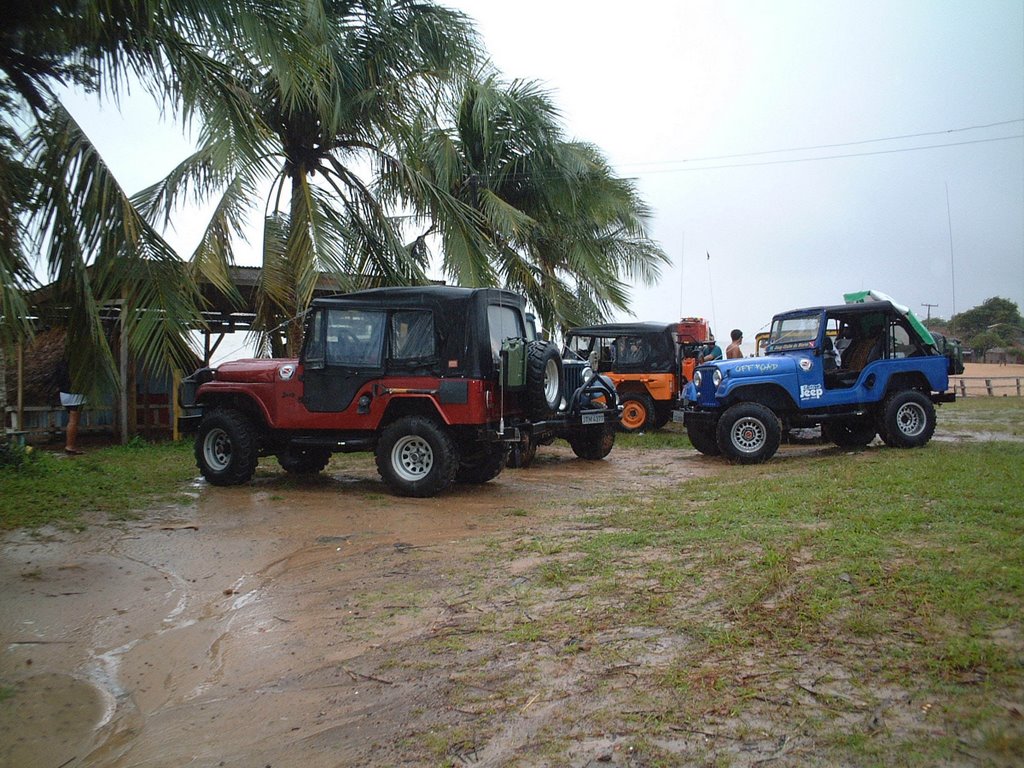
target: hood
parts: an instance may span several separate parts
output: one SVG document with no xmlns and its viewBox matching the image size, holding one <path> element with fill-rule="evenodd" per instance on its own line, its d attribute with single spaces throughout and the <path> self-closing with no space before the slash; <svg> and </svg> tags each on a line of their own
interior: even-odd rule
<svg viewBox="0 0 1024 768">
<path fill-rule="evenodd" d="M 788 354 L 717 361 L 711 363 L 703 364 L 700 368 L 712 366 L 722 371 L 723 375 L 732 378 L 747 378 L 765 376 L 775 376 L 786 373 L 794 373 L 798 366 L 798 359 L 801 355 Z M 804 357 L 814 357 L 809 352 Z"/>
<path fill-rule="evenodd" d="M 222 363 L 216 370 L 215 381 L 226 382 L 240 382 L 273 383 L 277 378 L 279 369 L 290 366 L 293 373 L 297 365 L 297 359 L 244 359 Z"/>
</svg>

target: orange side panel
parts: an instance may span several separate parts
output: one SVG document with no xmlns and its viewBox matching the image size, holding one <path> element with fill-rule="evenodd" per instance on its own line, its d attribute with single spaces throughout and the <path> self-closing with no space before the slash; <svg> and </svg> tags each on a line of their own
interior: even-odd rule
<svg viewBox="0 0 1024 768">
<path fill-rule="evenodd" d="M 668 401 L 673 399 L 677 392 L 677 383 L 674 375 L 670 373 L 649 373 L 635 374 L 607 373 L 618 390 L 625 391 L 635 391 L 642 388 L 656 401 Z"/>
</svg>

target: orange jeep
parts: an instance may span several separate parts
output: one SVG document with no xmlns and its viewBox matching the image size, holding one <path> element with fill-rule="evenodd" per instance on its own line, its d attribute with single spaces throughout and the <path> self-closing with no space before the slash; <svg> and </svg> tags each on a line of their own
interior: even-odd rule
<svg viewBox="0 0 1024 768">
<path fill-rule="evenodd" d="M 671 418 L 671 412 L 680 390 L 692 377 L 700 350 L 708 340 L 710 333 L 707 321 L 700 318 L 685 318 L 676 323 L 645 322 L 604 324 L 573 329 L 565 336 L 568 350 L 590 361 L 596 372 L 604 374 L 615 383 L 623 409 L 620 428 L 628 433 L 663 427 Z"/>
</svg>

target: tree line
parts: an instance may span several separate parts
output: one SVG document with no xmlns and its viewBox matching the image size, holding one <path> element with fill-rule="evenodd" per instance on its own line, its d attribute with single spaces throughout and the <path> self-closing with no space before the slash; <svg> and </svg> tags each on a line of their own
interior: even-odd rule
<svg viewBox="0 0 1024 768">
<path fill-rule="evenodd" d="M 1008 299 L 993 296 L 976 307 L 954 315 L 948 320 L 940 318 L 932 318 L 925 324 L 931 329 L 962 339 L 966 347 L 972 350 L 979 360 L 988 351 L 998 347 L 1017 350 L 1019 356 L 1024 356 L 1024 320 L 1017 305 Z"/>
<path fill-rule="evenodd" d="M 28 337 L 41 308 L 29 305 L 39 271 L 56 286 L 73 367 L 86 390 L 117 379 L 103 308 L 117 303 L 131 354 L 152 372 L 188 367 L 188 330 L 202 326 L 200 280 L 241 301 L 228 275 L 241 240 L 255 236 L 262 260 L 253 340 L 266 354 L 296 354 L 302 318 L 321 273 L 331 274 L 343 291 L 373 286 L 424 283 L 431 264 L 438 264 L 446 279 L 464 286 L 503 285 L 526 294 L 545 328 L 594 323 L 629 305 L 629 284 L 654 282 L 667 257 L 645 232 L 649 212 L 631 181 L 617 177 L 598 147 L 566 137 L 553 97 L 536 82 L 508 79 L 491 65 L 473 25 L 464 14 L 427 0 L 11 0 L 0 39 L 0 337 L 5 345 Z M 184 125 L 195 126 L 196 150 L 161 181 L 135 194 L 122 188 L 104 159 L 60 99 L 61 88 L 77 88 L 114 103 L 136 82 Z M 210 203 L 213 212 L 192 254 L 176 254 L 161 234 L 185 203 Z M 263 224 L 254 235 L 245 224 L 254 214 Z"/>
</svg>

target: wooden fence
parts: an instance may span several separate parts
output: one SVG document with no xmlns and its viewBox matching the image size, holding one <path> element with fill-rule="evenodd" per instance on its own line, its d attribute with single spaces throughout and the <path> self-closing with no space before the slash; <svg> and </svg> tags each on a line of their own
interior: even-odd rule
<svg viewBox="0 0 1024 768">
<path fill-rule="evenodd" d="M 978 396 L 1012 396 L 1021 397 L 1024 393 L 1022 386 L 1023 377 L 1015 376 L 989 377 L 975 377 L 954 376 L 950 378 L 950 384 L 955 390 L 958 397 Z"/>
</svg>

